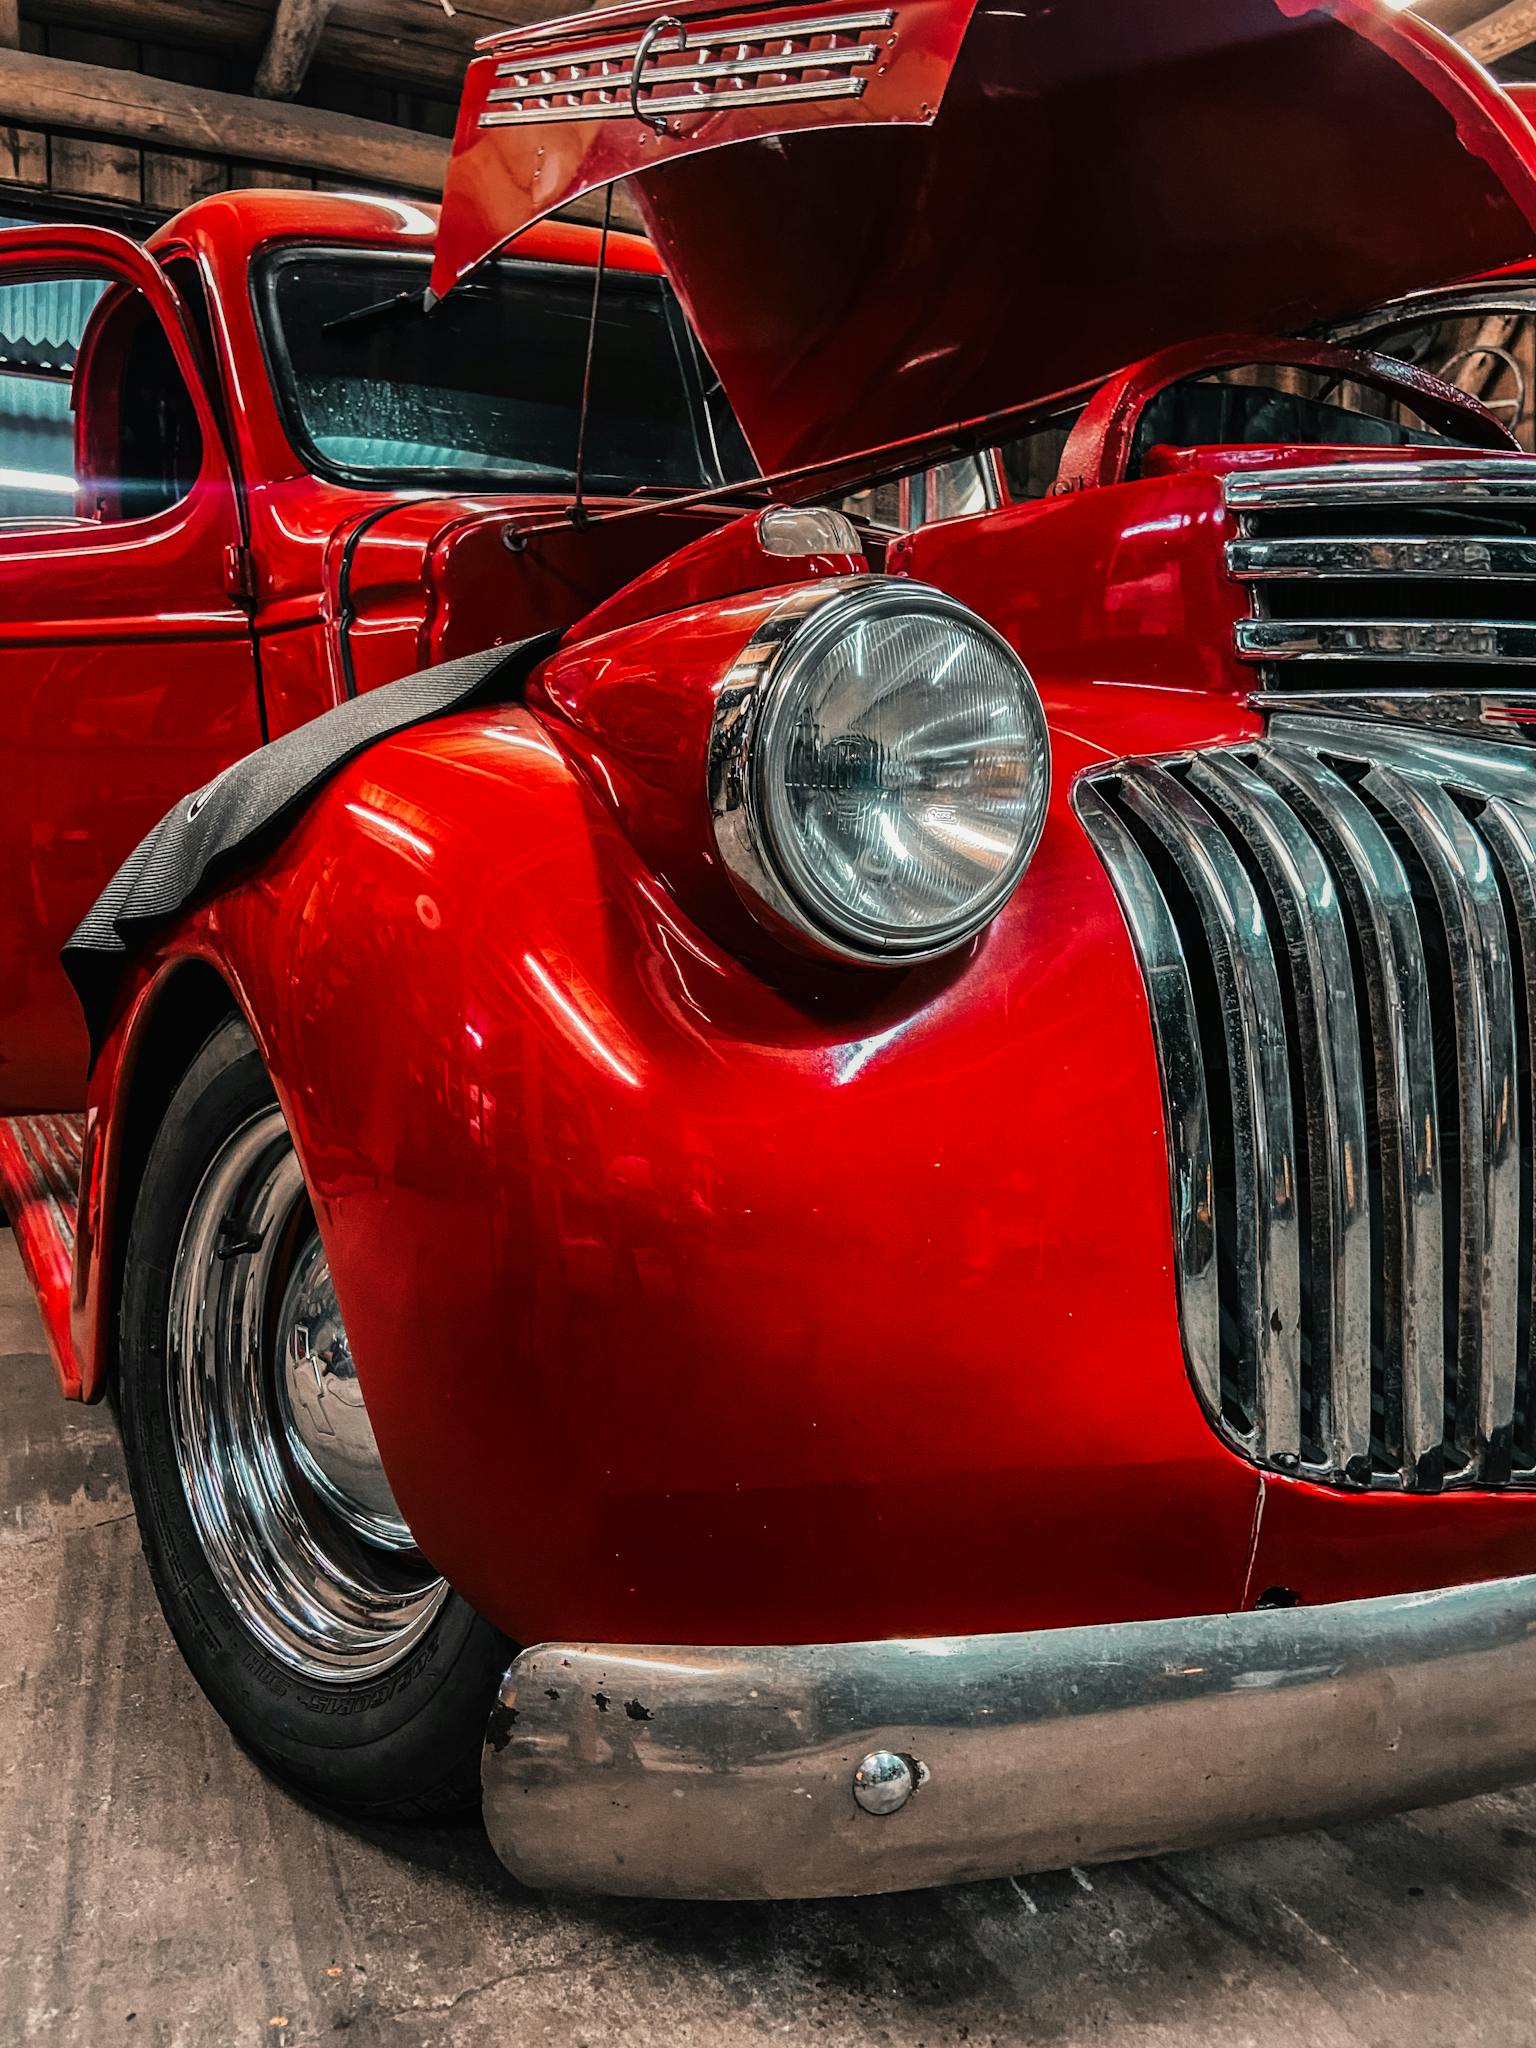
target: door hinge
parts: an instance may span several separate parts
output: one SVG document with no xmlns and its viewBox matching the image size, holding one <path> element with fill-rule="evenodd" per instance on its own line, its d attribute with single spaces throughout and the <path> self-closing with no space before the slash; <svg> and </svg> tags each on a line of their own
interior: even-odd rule
<svg viewBox="0 0 1536 2048">
<path fill-rule="evenodd" d="M 225 577 L 226 589 L 231 598 L 247 608 L 253 607 L 257 597 L 257 579 L 255 558 L 251 549 L 242 544 L 231 544 L 225 548 Z"/>
</svg>

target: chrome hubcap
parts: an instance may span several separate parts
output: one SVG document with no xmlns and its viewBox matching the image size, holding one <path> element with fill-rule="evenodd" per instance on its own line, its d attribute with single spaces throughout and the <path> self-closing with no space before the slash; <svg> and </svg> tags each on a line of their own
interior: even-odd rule
<svg viewBox="0 0 1536 2048">
<path fill-rule="evenodd" d="M 297 1257 L 279 1315 L 278 1388 L 288 1446 L 300 1471 L 331 1512 L 363 1539 L 389 1550 L 412 1550 L 414 1545 L 385 1476 L 318 1233 L 312 1235 Z"/>
<path fill-rule="evenodd" d="M 206 1170 L 183 1228 L 172 1274 L 167 1335 L 168 1393 L 177 1460 L 192 1518 L 214 1576 L 245 1624 L 273 1656 L 298 1674 L 332 1682 L 369 1680 L 399 1663 L 422 1637 L 446 1597 L 448 1587 L 417 1552 L 385 1477 L 303 1181 L 279 1109 L 263 1110 L 225 1143 Z"/>
</svg>

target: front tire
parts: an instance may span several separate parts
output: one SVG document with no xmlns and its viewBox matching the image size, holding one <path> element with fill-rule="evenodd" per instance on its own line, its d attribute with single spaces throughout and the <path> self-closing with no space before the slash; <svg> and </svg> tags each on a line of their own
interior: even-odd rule
<svg viewBox="0 0 1536 2048">
<path fill-rule="evenodd" d="M 124 1446 L 143 1548 L 161 1607 L 196 1680 L 236 1736 L 284 1777 L 321 1800 L 376 1819 L 440 1815 L 476 1804 L 483 1729 L 514 1647 L 455 1594 L 414 1547 L 379 1464 L 296 1155 L 262 1061 L 243 1021 L 231 1017 L 206 1042 L 172 1098 L 148 1159 L 130 1230 L 121 1313 L 118 1387 Z"/>
</svg>

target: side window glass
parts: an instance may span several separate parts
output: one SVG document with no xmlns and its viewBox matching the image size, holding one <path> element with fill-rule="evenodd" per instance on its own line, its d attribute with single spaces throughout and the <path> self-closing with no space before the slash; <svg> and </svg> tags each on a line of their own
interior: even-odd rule
<svg viewBox="0 0 1536 2048">
<path fill-rule="evenodd" d="M 989 509 L 990 503 L 986 474 L 979 459 L 969 455 L 927 471 L 924 501 L 924 523 L 932 523 L 981 514 Z"/>
<path fill-rule="evenodd" d="M 0 283 L 0 521 L 32 524 L 74 519 L 78 509 L 72 384 L 79 346 L 91 314 L 107 287 L 99 280 L 73 278 L 21 283 Z"/>
<path fill-rule="evenodd" d="M 103 525 L 149 517 L 172 508 L 188 494 L 201 469 L 203 449 L 195 406 L 158 317 L 140 292 L 107 278 L 70 276 L 9 281 L 0 276 L 0 532 L 79 522 Z"/>
<path fill-rule="evenodd" d="M 850 514 L 900 533 L 929 524 L 981 513 L 989 509 L 992 502 L 981 458 L 969 456 L 853 493 L 840 500 L 840 508 Z"/>
</svg>

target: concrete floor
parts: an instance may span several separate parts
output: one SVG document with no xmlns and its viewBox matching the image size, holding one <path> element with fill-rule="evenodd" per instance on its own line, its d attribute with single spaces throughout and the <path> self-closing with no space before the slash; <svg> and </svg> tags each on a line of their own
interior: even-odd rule
<svg viewBox="0 0 1536 2048">
<path fill-rule="evenodd" d="M 1216 2044 L 1228 2048 L 1536 2044 L 1536 1790 L 1334 1832 L 1212 1853 L 880 1900 L 770 1907 L 550 1901 L 519 1890 L 498 1868 L 477 1828 L 362 1832 L 306 1809 L 237 1751 L 187 1676 L 161 1622 L 142 1563 L 110 1416 L 60 1403 L 10 1236 L 0 1235 L 0 2043 L 312 2044 L 342 2035 L 354 2048 L 533 2043 L 680 2048 L 771 2037 L 816 2044 Z"/>
</svg>

